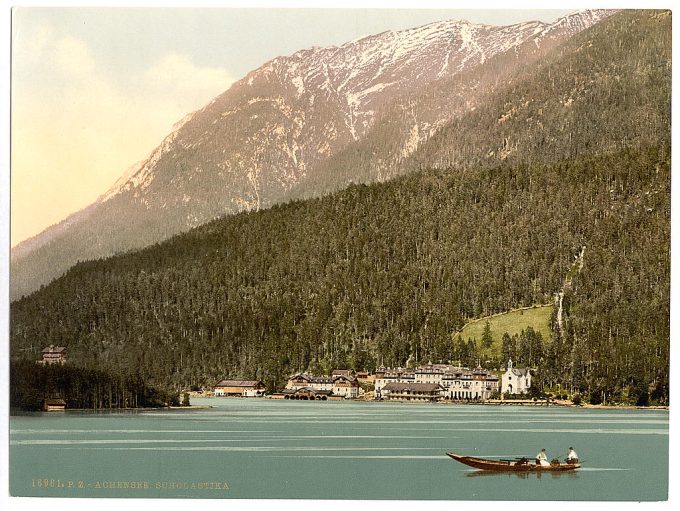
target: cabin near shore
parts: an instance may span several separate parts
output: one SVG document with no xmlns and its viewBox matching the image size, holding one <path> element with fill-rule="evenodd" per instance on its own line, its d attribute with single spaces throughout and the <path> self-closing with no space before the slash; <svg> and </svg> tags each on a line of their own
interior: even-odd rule
<svg viewBox="0 0 680 511">
<path fill-rule="evenodd" d="M 214 386 L 213 391 L 214 397 L 263 397 L 267 389 L 263 382 L 258 380 L 223 380 Z"/>
<path fill-rule="evenodd" d="M 66 403 L 64 399 L 58 398 L 47 398 L 43 399 L 42 406 L 42 411 L 64 411 L 66 408 Z"/>
</svg>

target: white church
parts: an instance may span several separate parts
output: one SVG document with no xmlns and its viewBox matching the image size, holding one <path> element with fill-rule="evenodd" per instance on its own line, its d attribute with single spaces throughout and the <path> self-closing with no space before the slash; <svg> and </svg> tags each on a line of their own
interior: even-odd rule
<svg viewBox="0 0 680 511">
<path fill-rule="evenodd" d="M 506 372 L 502 375 L 501 382 L 501 393 L 504 394 L 508 393 L 513 394 L 526 394 L 531 386 L 531 376 L 530 369 L 526 368 L 518 369 L 513 367 L 513 362 L 509 358 Z"/>
</svg>

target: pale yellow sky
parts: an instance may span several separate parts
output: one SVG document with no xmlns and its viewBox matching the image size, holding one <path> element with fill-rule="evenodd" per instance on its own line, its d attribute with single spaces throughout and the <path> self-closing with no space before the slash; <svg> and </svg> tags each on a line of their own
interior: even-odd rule
<svg viewBox="0 0 680 511">
<path fill-rule="evenodd" d="M 201 107 L 215 96 L 229 87 L 233 80 L 223 68 L 196 65 L 185 55 L 170 53 L 161 56 L 144 70 L 129 74 L 123 81 L 111 75 L 110 70 L 95 58 L 85 41 L 63 33 L 48 23 L 24 26 L 15 14 L 13 40 L 12 128 L 12 163 L 11 246 L 91 203 L 131 165 L 143 158 L 168 134 L 173 124 L 189 112 Z"/>
</svg>

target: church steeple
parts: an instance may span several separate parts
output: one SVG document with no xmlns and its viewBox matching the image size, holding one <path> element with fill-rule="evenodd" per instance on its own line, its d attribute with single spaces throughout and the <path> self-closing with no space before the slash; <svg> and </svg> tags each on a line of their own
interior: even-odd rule
<svg viewBox="0 0 680 511">
<path fill-rule="evenodd" d="M 508 361 L 507 368 L 508 370 L 512 370 L 513 366 L 513 361 L 512 363 L 511 357 Z"/>
</svg>

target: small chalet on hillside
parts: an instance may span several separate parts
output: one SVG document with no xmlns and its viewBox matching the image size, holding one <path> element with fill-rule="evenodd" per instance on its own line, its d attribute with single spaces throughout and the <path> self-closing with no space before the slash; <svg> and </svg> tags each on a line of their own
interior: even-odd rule
<svg viewBox="0 0 680 511">
<path fill-rule="evenodd" d="M 260 380 L 222 380 L 214 387 L 213 392 L 215 397 L 263 397 L 266 391 L 266 387 Z"/>
<path fill-rule="evenodd" d="M 42 350 L 42 359 L 37 362 L 42 365 L 63 364 L 66 362 L 66 347 L 50 345 Z"/>
</svg>

